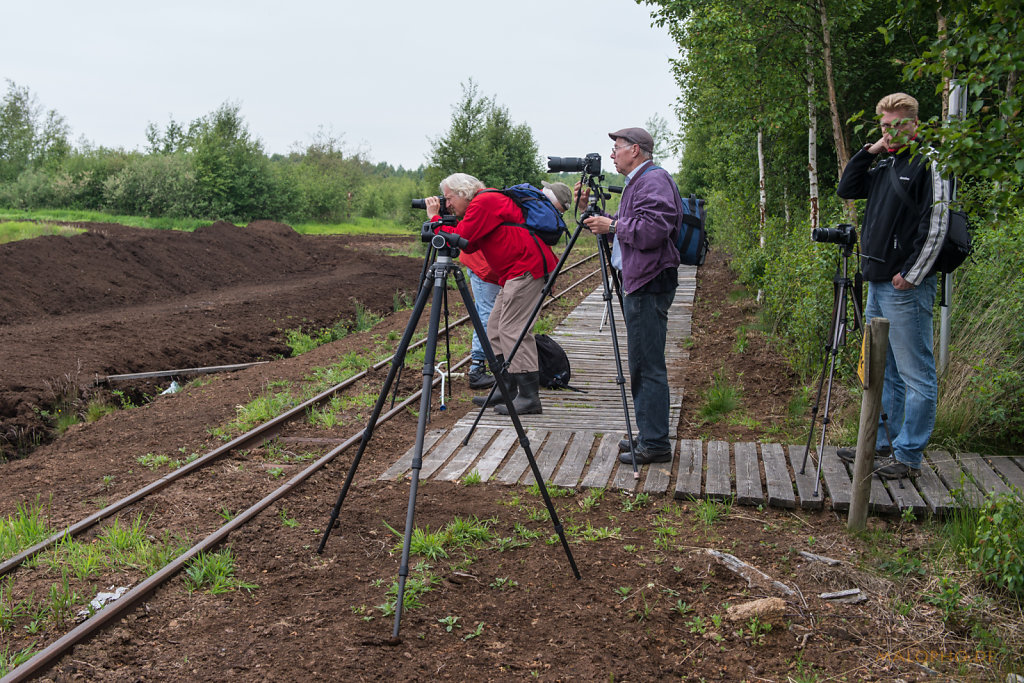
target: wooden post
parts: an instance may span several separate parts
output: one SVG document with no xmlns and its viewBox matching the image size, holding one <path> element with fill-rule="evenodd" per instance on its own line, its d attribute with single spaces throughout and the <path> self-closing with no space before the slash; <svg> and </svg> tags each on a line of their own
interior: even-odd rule
<svg viewBox="0 0 1024 683">
<path fill-rule="evenodd" d="M 864 384 L 856 453 L 853 471 L 852 492 L 847 527 L 849 531 L 865 530 L 870 498 L 871 479 L 874 460 L 877 431 L 888 346 L 889 321 L 885 318 L 875 317 L 865 326 L 863 352 L 866 356 L 863 375 Z"/>
</svg>

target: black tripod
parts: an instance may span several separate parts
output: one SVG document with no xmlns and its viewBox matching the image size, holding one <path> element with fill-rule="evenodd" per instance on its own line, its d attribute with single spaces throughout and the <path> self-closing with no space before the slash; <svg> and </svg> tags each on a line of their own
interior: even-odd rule
<svg viewBox="0 0 1024 683">
<path fill-rule="evenodd" d="M 829 414 L 835 366 L 839 348 L 845 344 L 847 332 L 859 330 L 862 326 L 862 277 L 858 268 L 854 280 L 849 277 L 848 262 L 856 244 L 856 234 L 852 225 L 844 225 L 836 229 L 825 228 L 812 231 L 812 240 L 827 242 L 836 242 L 840 248 L 840 258 L 833 280 L 833 307 L 830 336 L 825 346 L 825 356 L 815 402 L 812 411 L 812 417 L 807 444 L 800 473 L 804 475 L 826 375 L 824 366 L 828 365 L 828 384 L 822 424 L 815 483 L 814 496 L 818 495 L 826 428 L 830 421 Z M 853 328 L 848 328 L 848 303 L 852 303 L 854 318 Z"/>
<path fill-rule="evenodd" d="M 613 315 L 611 282 L 615 281 L 615 290 L 619 296 L 620 310 L 622 306 L 622 300 L 618 282 L 611 273 L 611 250 L 607 242 L 598 238 L 603 288 L 603 299 L 606 303 L 606 315 L 609 320 L 617 371 L 616 382 L 619 386 L 632 464 L 634 479 L 639 479 L 639 472 L 637 464 L 629 409 L 627 400 L 617 333 Z M 556 279 L 583 229 L 585 219 L 597 213 L 599 203 L 608 198 L 601 188 L 599 182 L 603 177 L 584 172 L 581 178 L 581 187 L 586 184 L 591 191 L 588 207 L 584 213 L 577 218 L 577 226 L 572 235 L 555 268 L 549 275 L 543 289 L 527 322 L 505 360 L 501 372 L 507 368 L 526 335 L 532 327 L 545 299 L 553 288 Z M 467 444 L 499 387 L 496 381 L 462 443 Z"/>
<path fill-rule="evenodd" d="M 431 238 L 431 251 L 426 255 L 423 282 L 406 329 L 393 358 L 389 372 L 363 433 L 360 445 L 348 472 L 317 551 L 322 554 L 331 530 L 336 521 L 362 456 L 370 439 L 392 384 L 403 365 L 407 350 L 427 301 L 433 293 L 423 370 L 423 381 L 412 467 L 412 474 L 399 575 L 399 582 L 392 638 L 397 640 L 404 603 L 404 590 L 409 571 L 410 542 L 413 530 L 415 504 L 423 455 L 425 430 L 431 403 L 431 392 L 442 302 L 446 292 L 448 275 L 454 274 L 457 286 L 485 352 L 509 411 L 510 416 L 535 477 L 555 529 L 576 578 L 580 576 L 555 509 L 544 484 L 527 437 L 509 395 L 503 375 L 497 371 L 497 362 L 479 318 L 463 273 L 453 258 L 466 243 L 464 239 L 454 234 L 439 232 Z M 431 252 L 436 252 L 436 260 L 430 265 Z M 425 224 L 432 231 L 438 224 Z"/>
</svg>

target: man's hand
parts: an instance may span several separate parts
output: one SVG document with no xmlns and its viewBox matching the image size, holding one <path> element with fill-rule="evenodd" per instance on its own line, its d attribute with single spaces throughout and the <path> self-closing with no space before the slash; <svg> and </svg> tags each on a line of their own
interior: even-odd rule
<svg viewBox="0 0 1024 683">
<path fill-rule="evenodd" d="M 424 199 L 426 210 L 428 216 L 432 217 L 439 214 L 440 204 L 440 199 L 436 196 L 431 196 Z"/>
<path fill-rule="evenodd" d="M 589 187 L 584 187 L 580 181 L 577 181 L 574 186 L 573 195 L 576 198 L 577 206 L 584 206 L 588 203 L 590 190 Z"/>
<path fill-rule="evenodd" d="M 892 284 L 896 290 L 904 291 L 914 289 L 915 286 L 904 278 L 900 273 L 896 273 L 892 279 Z"/>
<path fill-rule="evenodd" d="M 608 234 L 610 230 L 611 219 L 603 216 L 592 216 L 584 220 L 584 225 L 595 235 Z"/>
<path fill-rule="evenodd" d="M 884 136 L 878 140 L 867 147 L 867 151 L 872 154 L 879 154 L 889 148 L 886 142 Z"/>
</svg>

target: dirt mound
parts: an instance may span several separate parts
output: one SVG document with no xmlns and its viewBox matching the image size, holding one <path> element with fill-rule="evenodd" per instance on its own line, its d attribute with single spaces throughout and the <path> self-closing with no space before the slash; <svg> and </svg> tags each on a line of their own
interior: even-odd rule
<svg viewBox="0 0 1024 683">
<path fill-rule="evenodd" d="M 353 316 L 356 304 L 381 313 L 393 308 L 396 291 L 416 291 L 420 267 L 408 258 L 385 255 L 381 247 L 402 247 L 409 239 L 353 236 L 303 236 L 283 224 L 260 220 L 243 228 L 222 221 L 188 232 L 132 228 L 115 224 L 80 223 L 87 232 L 72 237 L 48 236 L 0 245 L 0 345 L 4 372 L 0 382 L 0 446 L 6 456 L 47 431 L 46 415 L 67 393 L 83 399 L 96 376 L 246 362 L 290 354 L 283 331 L 296 328 L 317 329 Z M 156 385 L 131 386 L 136 393 L 153 393 Z"/>
</svg>

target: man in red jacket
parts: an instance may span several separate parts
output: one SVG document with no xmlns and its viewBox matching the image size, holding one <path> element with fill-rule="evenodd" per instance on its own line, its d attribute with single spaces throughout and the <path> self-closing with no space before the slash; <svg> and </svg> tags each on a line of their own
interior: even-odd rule
<svg viewBox="0 0 1024 683">
<path fill-rule="evenodd" d="M 532 328 L 530 317 L 543 289 L 545 273 L 555 270 L 557 260 L 550 248 L 541 241 L 534 239 L 527 230 L 514 224 L 525 222 L 522 212 L 512 199 L 497 191 L 489 191 L 476 177 L 456 172 L 441 182 L 440 187 L 450 212 L 462 220 L 447 230 L 466 239 L 468 244 L 463 251 L 472 254 L 479 251 L 496 275 L 501 289 L 496 298 L 487 326 L 488 339 L 500 362 L 510 353 L 523 328 Z M 522 343 L 510 363 L 509 369 L 515 392 L 514 406 L 518 414 L 541 414 L 542 410 L 539 394 L 539 369 L 537 349 L 532 329 L 528 329 Z M 437 197 L 426 198 L 426 212 L 436 220 L 440 204 Z M 497 413 L 508 413 L 504 405 L 496 405 Z M 504 401 L 496 395 L 492 403 Z"/>
</svg>

